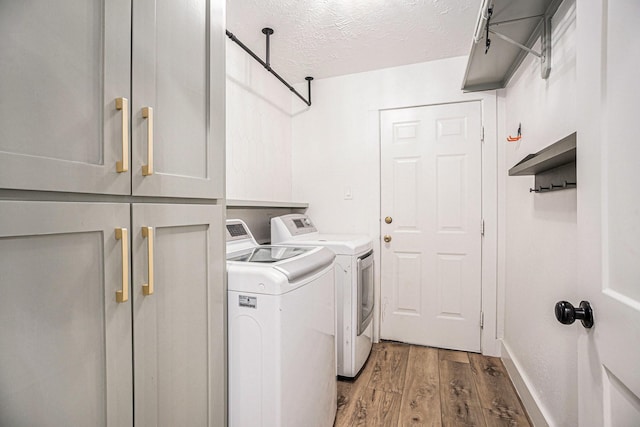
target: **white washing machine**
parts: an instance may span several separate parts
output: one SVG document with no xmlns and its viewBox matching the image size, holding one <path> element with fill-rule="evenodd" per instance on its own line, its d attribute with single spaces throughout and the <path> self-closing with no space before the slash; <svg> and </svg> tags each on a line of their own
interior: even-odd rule
<svg viewBox="0 0 640 427">
<path fill-rule="evenodd" d="M 228 321 L 229 411 L 229 426 L 234 427 L 293 427 L 306 426 L 333 427 L 337 406 L 337 391 L 335 360 L 335 336 L 334 253 L 326 248 L 290 246 L 262 246 L 257 244 L 244 222 L 240 220 L 227 220 Z"/>
<path fill-rule="evenodd" d="M 372 347 L 374 300 L 374 275 L 372 241 L 367 235 L 330 234 L 321 234 L 305 214 L 290 214 L 271 219 L 271 244 L 293 244 L 301 246 L 322 246 L 336 252 L 336 342 L 337 374 L 346 377 L 355 377 L 361 369 L 369 356 Z"/>
</svg>

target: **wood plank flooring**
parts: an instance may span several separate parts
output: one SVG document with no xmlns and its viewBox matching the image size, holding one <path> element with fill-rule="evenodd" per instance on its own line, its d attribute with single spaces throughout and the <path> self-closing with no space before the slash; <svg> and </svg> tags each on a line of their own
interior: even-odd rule
<svg viewBox="0 0 640 427">
<path fill-rule="evenodd" d="M 374 344 L 369 360 L 355 381 L 338 381 L 338 408 L 335 427 L 365 426 L 369 427 L 388 426 L 486 426 L 532 426 L 500 359 L 477 354 L 390 342 Z"/>
</svg>

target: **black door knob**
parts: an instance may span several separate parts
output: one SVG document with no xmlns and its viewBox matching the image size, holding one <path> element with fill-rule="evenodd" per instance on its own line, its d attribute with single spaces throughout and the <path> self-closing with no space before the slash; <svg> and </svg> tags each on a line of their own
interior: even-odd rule
<svg viewBox="0 0 640 427">
<path fill-rule="evenodd" d="M 561 301 L 555 304 L 555 315 L 558 321 L 564 324 L 573 324 L 576 319 L 581 320 L 582 324 L 585 328 L 590 328 L 594 325 L 593 317 L 593 313 L 590 305 L 588 301 L 581 301 L 579 308 L 575 308 L 572 304 L 566 301 Z"/>
</svg>

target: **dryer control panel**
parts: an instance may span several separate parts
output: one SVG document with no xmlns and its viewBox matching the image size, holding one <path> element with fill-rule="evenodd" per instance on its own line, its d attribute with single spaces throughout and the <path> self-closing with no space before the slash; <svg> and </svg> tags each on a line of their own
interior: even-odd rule
<svg viewBox="0 0 640 427">
<path fill-rule="evenodd" d="M 287 237 L 291 237 L 318 232 L 315 226 L 307 216 L 303 214 L 291 214 L 272 218 L 271 223 L 272 230 L 277 229 L 280 234 L 283 234 L 283 240 L 287 240 Z"/>
</svg>

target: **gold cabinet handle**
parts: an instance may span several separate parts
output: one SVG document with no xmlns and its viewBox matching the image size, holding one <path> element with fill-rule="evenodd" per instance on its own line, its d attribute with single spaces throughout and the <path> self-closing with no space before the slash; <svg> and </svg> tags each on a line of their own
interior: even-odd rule
<svg viewBox="0 0 640 427">
<path fill-rule="evenodd" d="M 386 217 L 385 218 L 385 223 L 387 224 L 391 224 L 393 220 L 392 221 L 392 217 L 388 216 Z"/>
<path fill-rule="evenodd" d="M 383 242 L 389 243 L 392 239 L 390 235 L 385 235 L 383 239 L 385 241 Z"/>
<path fill-rule="evenodd" d="M 128 281 L 129 273 L 128 238 L 128 230 L 125 228 L 115 228 L 115 236 L 117 240 L 121 240 L 122 262 L 122 286 L 121 290 L 116 291 L 116 302 L 121 303 L 128 301 L 128 291 L 129 285 Z"/>
<path fill-rule="evenodd" d="M 128 98 L 116 98 L 116 109 L 122 111 L 122 160 L 116 162 L 116 171 L 120 173 L 128 171 L 129 167 L 129 152 L 128 129 L 128 114 L 129 116 L 128 107 Z"/>
<path fill-rule="evenodd" d="M 153 107 L 144 107 L 142 110 L 142 117 L 147 119 L 148 150 L 147 153 L 147 164 L 142 166 L 142 175 L 144 176 L 153 175 Z"/>
<path fill-rule="evenodd" d="M 154 265 L 153 261 L 154 257 L 154 235 L 152 227 L 142 227 L 142 236 L 147 239 L 148 261 L 148 283 L 142 285 L 144 295 L 152 295 L 154 291 Z"/>
</svg>

